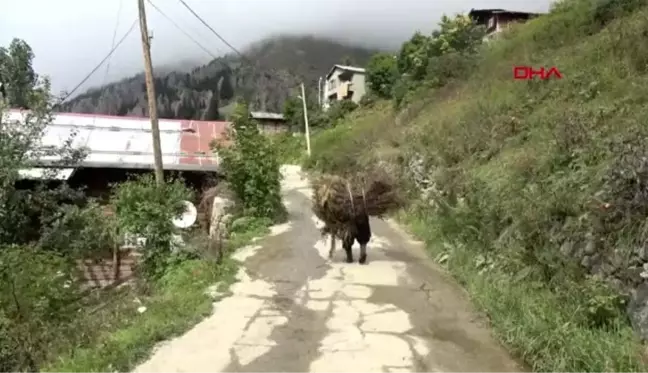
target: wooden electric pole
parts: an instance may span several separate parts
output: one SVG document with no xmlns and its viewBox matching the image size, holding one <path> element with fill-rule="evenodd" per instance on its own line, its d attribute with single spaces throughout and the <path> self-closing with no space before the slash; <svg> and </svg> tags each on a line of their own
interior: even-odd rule
<svg viewBox="0 0 648 373">
<path fill-rule="evenodd" d="M 305 133 L 307 149 L 307 154 L 310 158 L 311 154 L 310 138 L 309 129 L 308 117 L 305 91 L 304 85 L 302 82 L 301 84 L 301 95 L 303 106 L 303 113 L 305 125 Z"/>
<path fill-rule="evenodd" d="M 162 161 L 160 135 L 158 119 L 157 105 L 152 66 L 150 50 L 150 39 L 148 33 L 144 0 L 138 0 L 140 27 L 145 67 L 145 79 L 147 91 L 149 110 L 149 115 L 151 123 L 153 146 L 155 174 L 156 180 L 158 185 L 162 185 L 164 181 L 163 165 Z"/>
</svg>

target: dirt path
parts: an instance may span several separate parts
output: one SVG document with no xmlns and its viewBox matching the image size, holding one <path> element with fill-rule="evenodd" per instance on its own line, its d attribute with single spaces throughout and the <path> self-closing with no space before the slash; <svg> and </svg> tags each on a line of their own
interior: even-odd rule
<svg viewBox="0 0 648 373">
<path fill-rule="evenodd" d="M 309 188 L 297 167 L 287 166 L 283 169 L 285 203 L 290 213 L 290 222 L 274 228 L 271 235 L 238 252 L 237 257 L 245 262 L 238 275 L 240 281 L 231 288 L 233 295 L 216 303 L 213 314 L 184 335 L 161 345 L 149 360 L 138 367 L 136 372 L 201 372 L 234 371 L 238 372 L 283 371 L 339 372 L 362 371 L 401 372 L 424 371 L 518 371 L 522 370 L 491 337 L 489 331 L 478 323 L 463 290 L 432 264 L 423 251 L 421 245 L 408 239 L 397 227 L 382 221 L 372 222 L 374 237 L 369 246 L 369 265 L 345 264 L 343 250 L 339 248 L 332 263 L 326 259 L 328 246 L 319 236 L 316 220 L 310 211 Z"/>
</svg>

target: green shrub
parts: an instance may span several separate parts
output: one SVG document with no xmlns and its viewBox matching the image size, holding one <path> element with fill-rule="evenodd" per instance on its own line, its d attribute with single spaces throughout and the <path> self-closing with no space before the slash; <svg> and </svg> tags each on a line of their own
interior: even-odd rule
<svg viewBox="0 0 648 373">
<path fill-rule="evenodd" d="M 405 106 L 409 103 L 408 97 L 411 91 L 417 87 L 413 80 L 412 80 L 407 77 L 403 77 L 394 84 L 393 93 L 395 108 L 401 108 Z"/>
<path fill-rule="evenodd" d="M 430 87 L 440 87 L 444 86 L 452 81 L 459 79 L 467 78 L 477 66 L 477 58 L 473 55 L 467 53 L 455 52 L 444 54 L 445 55 L 431 57 L 428 65 L 426 78 L 430 83 Z"/>
<path fill-rule="evenodd" d="M 389 103 L 385 101 L 378 101 L 370 108 L 353 112 L 340 121 L 339 125 L 331 129 L 322 131 L 314 135 L 311 140 L 312 156 L 303 160 L 304 168 L 314 169 L 324 172 L 339 174 L 365 169 L 366 160 L 363 156 L 379 149 L 384 137 L 390 138 L 387 134 L 395 134 L 388 142 L 394 141 L 399 131 L 395 126 L 389 110 Z"/>
<path fill-rule="evenodd" d="M 294 134 L 290 132 L 278 134 L 269 136 L 271 142 L 278 157 L 279 162 L 282 164 L 290 164 L 299 163 L 305 154 L 306 146 L 305 136 L 302 133 Z"/>
<path fill-rule="evenodd" d="M 312 156 L 304 159 L 304 167 L 311 169 L 316 169 L 323 172 L 335 172 L 341 170 L 351 170 L 359 168 L 356 155 L 357 150 L 352 142 L 351 129 L 347 126 L 340 125 L 332 129 L 323 132 L 314 138 L 312 152 Z"/>
<path fill-rule="evenodd" d="M 369 61 L 366 69 L 367 83 L 371 91 L 382 98 L 390 98 L 391 96 L 394 83 L 398 77 L 398 72 L 396 56 L 386 53 L 376 53 Z"/>
<path fill-rule="evenodd" d="M 184 212 L 183 200 L 192 200 L 192 194 L 181 180 L 176 179 L 159 186 L 152 175 L 148 174 L 117 185 L 112 198 L 112 203 L 115 207 L 119 232 L 132 234 L 144 237 L 146 241 L 142 256 L 141 267 L 144 274 L 150 277 L 158 277 L 163 274 L 170 260 L 174 259 L 172 254 L 171 239 L 174 229 L 172 219 Z"/>
<path fill-rule="evenodd" d="M 405 75 L 414 80 L 422 80 L 425 74 L 429 57 L 429 52 L 431 37 L 423 34 L 417 31 L 409 40 L 402 44 L 402 45 L 397 58 L 397 64 L 398 70 L 401 75 Z"/>
<path fill-rule="evenodd" d="M 317 126 L 319 127 L 328 128 L 337 126 L 346 116 L 356 110 L 358 106 L 356 103 L 350 100 L 341 100 L 337 101 L 334 101 L 330 106 L 323 114 L 324 117 L 320 120 L 323 122 Z"/>
<path fill-rule="evenodd" d="M 283 114 L 285 119 L 291 130 L 298 131 L 302 129 L 304 125 L 303 112 L 303 105 L 301 100 L 295 97 L 290 97 L 284 102 Z"/>
<path fill-rule="evenodd" d="M 42 249 L 66 254 L 76 258 L 105 257 L 111 253 L 117 241 L 117 227 L 113 217 L 105 215 L 103 207 L 91 200 L 86 206 L 82 207 L 75 205 L 65 205 L 60 209 L 58 217 L 49 225 L 43 229 L 38 245 Z"/>
<path fill-rule="evenodd" d="M 397 57 L 396 65 L 401 78 L 389 85 L 390 91 L 394 96 L 397 107 L 401 107 L 407 101 L 407 94 L 410 90 L 418 88 L 418 84 L 426 80 L 430 81 L 428 86 L 437 87 L 445 85 L 449 80 L 466 76 L 475 65 L 473 56 L 477 53 L 481 45 L 485 31 L 483 27 L 476 25 L 467 15 L 457 15 L 451 18 L 444 15 L 439 23 L 439 29 L 434 31 L 431 35 L 424 35 L 417 31 L 411 39 L 403 44 Z M 380 55 L 374 64 L 381 62 L 380 66 L 387 65 L 386 58 Z"/>
<path fill-rule="evenodd" d="M 379 96 L 372 92 L 367 92 L 360 100 L 358 104 L 361 107 L 371 107 L 378 101 L 379 97 Z"/>
<path fill-rule="evenodd" d="M 309 126 L 311 130 L 318 129 L 329 128 L 333 125 L 326 111 L 317 110 L 315 111 L 309 111 Z M 303 121 L 302 119 L 301 126 L 298 130 L 303 133 L 306 131 L 303 125 Z"/>
<path fill-rule="evenodd" d="M 56 254 L 31 247 L 11 246 L 0 246 L 0 278 L 4 289 L 0 294 L 0 370 L 5 371 L 39 371 L 39 365 L 57 345 L 61 339 L 65 339 L 71 331 L 69 328 L 77 317 L 80 306 L 78 300 L 80 296 L 74 263 Z"/>
<path fill-rule="evenodd" d="M 230 144 L 215 144 L 222 160 L 222 169 L 233 191 L 241 202 L 249 215 L 274 219 L 281 217 L 283 210 L 281 199 L 281 178 L 279 158 L 276 147 L 274 147 L 271 141 L 261 134 L 256 123 L 249 118 L 247 104 L 239 104 L 232 121 L 232 129 L 229 134 L 230 139 L 234 141 Z"/>
<path fill-rule="evenodd" d="M 603 27 L 616 18 L 622 17 L 636 10 L 645 5 L 645 2 L 641 0 L 598 0 L 595 4 L 593 19 L 599 26 Z"/>
</svg>

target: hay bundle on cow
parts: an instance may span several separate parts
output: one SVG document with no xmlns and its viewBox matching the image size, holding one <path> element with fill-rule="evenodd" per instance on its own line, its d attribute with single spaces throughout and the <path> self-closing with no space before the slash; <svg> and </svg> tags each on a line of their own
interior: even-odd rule
<svg viewBox="0 0 648 373">
<path fill-rule="evenodd" d="M 371 237 L 371 230 L 368 216 L 380 217 L 400 207 L 402 200 L 397 192 L 396 184 L 384 173 L 374 173 L 369 177 L 357 175 L 351 179 L 333 175 L 325 175 L 314 180 L 312 184 L 313 192 L 313 213 L 326 224 L 321 230 L 322 235 L 331 237 L 331 245 L 328 258 L 332 258 L 335 248 L 335 239 L 339 238 L 346 253 L 348 263 L 353 262 L 352 245 L 355 240 L 360 246 L 360 253 L 359 264 L 365 264 L 367 259 L 367 245 Z"/>
<path fill-rule="evenodd" d="M 358 176 L 351 178 L 345 178 L 334 175 L 324 175 L 314 180 L 312 184 L 313 194 L 313 213 L 326 224 L 324 235 L 337 227 L 347 225 L 358 217 L 364 215 L 380 217 L 400 207 L 402 202 L 394 182 L 387 175 L 379 173 L 369 176 Z"/>
</svg>

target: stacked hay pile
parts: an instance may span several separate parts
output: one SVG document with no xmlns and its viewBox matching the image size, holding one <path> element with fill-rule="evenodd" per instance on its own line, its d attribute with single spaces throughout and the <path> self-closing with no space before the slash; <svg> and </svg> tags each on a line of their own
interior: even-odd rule
<svg viewBox="0 0 648 373">
<path fill-rule="evenodd" d="M 383 172 L 376 172 L 366 175 L 358 175 L 348 178 L 332 175 L 322 175 L 312 181 L 313 199 L 313 213 L 327 225 L 322 229 L 323 234 L 336 233 L 355 220 L 355 218 L 364 214 L 369 216 L 380 217 L 401 207 L 404 199 L 399 195 L 395 181 Z"/>
</svg>

